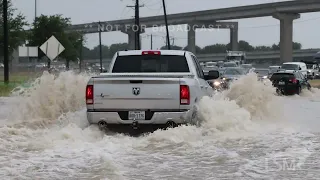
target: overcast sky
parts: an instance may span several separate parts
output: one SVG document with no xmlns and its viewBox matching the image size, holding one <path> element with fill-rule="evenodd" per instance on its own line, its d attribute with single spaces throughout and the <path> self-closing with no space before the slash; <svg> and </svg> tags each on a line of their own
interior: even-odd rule
<svg viewBox="0 0 320 180">
<path fill-rule="evenodd" d="M 66 17 L 70 17 L 73 24 L 122 19 L 132 18 L 134 15 L 134 10 L 125 6 L 130 5 L 134 5 L 134 0 L 38 0 L 37 13 L 38 15 L 42 14 L 46 15 L 61 14 Z M 269 45 L 279 42 L 279 21 L 270 17 L 258 18 L 235 20 L 239 22 L 239 40 L 244 40 L 253 45 Z M 282 0 L 166 0 L 168 14 L 174 13 L 231 7 L 264 3 L 278 2 Z M 293 40 L 302 43 L 303 48 L 320 48 L 320 13 L 308 13 L 306 14 L 301 14 L 301 19 L 295 20 L 294 27 L 294 35 Z M 196 37 L 196 44 L 201 47 L 212 44 L 219 43 L 228 43 L 230 39 L 229 36 L 229 30 L 216 30 L 209 32 L 197 32 Z M 140 4 L 145 4 L 140 10 L 140 16 L 151 16 L 163 14 L 162 4 L 162 0 L 140 0 Z M 35 13 L 34 0 L 12 0 L 16 8 L 27 17 L 27 19 L 30 23 L 34 19 Z M 102 34 L 102 43 L 108 45 L 119 43 L 127 42 L 127 35 L 120 32 L 108 32 Z M 171 36 L 175 37 L 174 45 L 187 46 L 187 32 L 178 31 L 169 32 Z M 154 49 L 158 48 L 164 45 L 165 41 L 165 31 L 160 32 L 152 32 L 156 37 L 153 38 L 153 45 Z M 85 46 L 92 48 L 98 44 L 98 34 L 86 35 L 87 41 Z M 142 48 L 146 49 L 150 48 L 150 37 L 146 35 L 151 34 L 151 28 L 142 35 Z"/>
</svg>

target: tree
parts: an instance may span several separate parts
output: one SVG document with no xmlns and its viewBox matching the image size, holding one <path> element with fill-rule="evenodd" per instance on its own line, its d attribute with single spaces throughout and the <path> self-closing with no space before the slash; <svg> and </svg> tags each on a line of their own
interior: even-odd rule
<svg viewBox="0 0 320 180">
<path fill-rule="evenodd" d="M 201 54 L 202 52 L 202 48 L 198 46 L 196 46 L 195 50 L 196 48 L 196 52 L 194 53 L 198 54 Z M 188 51 L 188 46 L 187 46 L 182 49 Z"/>
<path fill-rule="evenodd" d="M 254 50 L 254 47 L 250 45 L 247 41 L 240 40 L 238 43 L 239 49 L 240 51 L 244 51 L 249 52 Z"/>
<path fill-rule="evenodd" d="M 174 45 L 171 45 L 171 48 L 170 46 L 171 50 L 181 50 L 184 48 L 182 47 Z M 165 46 L 163 46 L 159 49 L 162 50 L 167 50 L 168 49 L 167 45 Z"/>
<path fill-rule="evenodd" d="M 224 44 L 213 44 L 215 45 L 204 46 L 206 47 L 202 48 L 201 52 L 205 54 L 214 53 L 222 53 L 227 51 L 225 50 L 228 50 L 226 45 Z"/>
<path fill-rule="evenodd" d="M 80 49 L 84 40 L 83 35 L 77 32 L 66 32 L 66 28 L 71 25 L 70 18 L 65 18 L 60 15 L 55 15 L 49 16 L 41 15 L 35 19 L 34 23 L 29 35 L 29 45 L 36 46 L 40 46 L 52 36 L 52 35 L 56 37 L 60 43 L 64 46 L 65 50 L 61 53 L 60 57 L 66 60 L 67 69 L 70 61 L 74 61 L 78 59 L 80 55 L 79 52 Z M 40 58 L 46 55 L 41 51 L 39 51 L 39 58 Z M 49 61 L 48 63 L 49 67 L 50 65 Z"/>
<path fill-rule="evenodd" d="M 302 44 L 297 42 L 293 42 L 292 46 L 293 50 L 298 50 L 302 49 Z M 280 50 L 280 42 L 277 44 L 273 44 L 272 46 L 272 50 Z"/>
<path fill-rule="evenodd" d="M 24 16 L 20 13 L 14 17 L 14 13 L 15 15 L 17 9 L 13 8 L 13 6 L 11 0 L 8 0 L 8 21 L 9 41 L 9 54 L 12 54 L 14 50 L 15 49 L 20 45 L 24 43 L 26 38 L 26 34 L 24 28 L 24 26 L 28 25 L 27 21 L 25 20 L 25 16 Z M 0 0 L 0 27 L 0 56 L 3 56 L 3 51 L 4 47 L 3 42 L 4 38 L 3 25 L 3 0 Z"/>
<path fill-rule="evenodd" d="M 254 47 L 254 50 L 257 51 L 271 51 L 272 49 L 272 47 L 268 46 L 258 46 Z"/>
<path fill-rule="evenodd" d="M 109 52 L 105 52 L 108 53 L 109 57 L 111 57 L 118 51 L 120 51 L 127 50 L 129 47 L 128 43 L 120 43 L 116 44 L 112 44 L 109 48 Z"/>
</svg>

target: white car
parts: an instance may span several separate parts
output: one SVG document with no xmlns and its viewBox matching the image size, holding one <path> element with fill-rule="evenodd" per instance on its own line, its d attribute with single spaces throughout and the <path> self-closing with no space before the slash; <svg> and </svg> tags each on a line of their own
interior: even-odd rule
<svg viewBox="0 0 320 180">
<path fill-rule="evenodd" d="M 194 54 L 188 51 L 174 50 L 147 51 L 137 50 L 130 50 L 128 51 L 120 51 L 115 54 L 110 64 L 108 73 L 103 73 L 90 79 L 87 85 L 86 92 L 87 118 L 90 124 L 98 124 L 100 128 L 104 128 L 111 129 L 128 125 L 130 128 L 137 129 L 142 126 L 176 126 L 182 124 L 194 123 L 195 117 L 197 112 L 196 107 L 196 103 L 204 96 L 212 96 L 213 90 L 206 80 L 215 76 L 220 76 L 212 73 L 205 78 L 199 62 Z"/>
<path fill-rule="evenodd" d="M 288 70 L 293 70 L 300 71 L 306 78 L 307 76 L 307 68 L 306 63 L 302 62 L 285 62 L 287 63 L 283 63 L 281 67 L 281 69 Z"/>
</svg>

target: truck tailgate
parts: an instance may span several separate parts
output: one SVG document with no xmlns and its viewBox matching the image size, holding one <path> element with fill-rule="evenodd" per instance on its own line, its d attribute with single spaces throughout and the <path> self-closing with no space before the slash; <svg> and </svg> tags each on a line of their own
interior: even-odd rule
<svg viewBox="0 0 320 180">
<path fill-rule="evenodd" d="M 117 78 L 110 77 L 106 78 L 94 78 L 94 109 L 119 110 L 157 110 L 180 109 L 180 78 L 163 78 L 155 77 L 157 78 L 149 77 L 150 78 L 142 77 L 127 77 Z"/>
</svg>

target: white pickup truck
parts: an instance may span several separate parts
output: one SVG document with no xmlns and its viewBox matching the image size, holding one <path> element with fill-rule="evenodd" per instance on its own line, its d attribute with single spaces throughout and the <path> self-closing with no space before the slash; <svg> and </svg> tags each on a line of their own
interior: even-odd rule
<svg viewBox="0 0 320 180">
<path fill-rule="evenodd" d="M 103 73 L 89 80 L 86 89 L 86 96 L 87 118 L 90 124 L 98 124 L 100 128 L 106 128 L 129 125 L 129 127 L 135 129 L 141 126 L 146 125 L 174 126 L 191 123 L 196 114 L 196 103 L 204 96 L 212 96 L 213 90 L 206 80 L 200 65 L 195 55 L 188 51 L 172 50 L 149 51 L 137 50 L 131 50 L 129 51 L 120 51 L 115 54 L 111 62 L 108 73 Z M 209 73 L 208 78 L 214 79 L 216 74 Z"/>
</svg>

